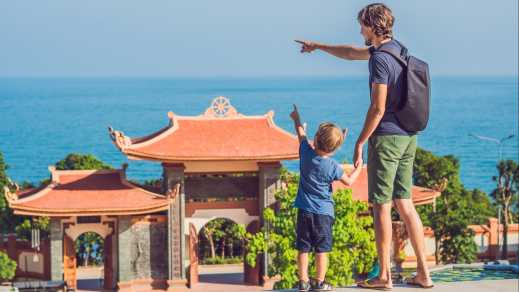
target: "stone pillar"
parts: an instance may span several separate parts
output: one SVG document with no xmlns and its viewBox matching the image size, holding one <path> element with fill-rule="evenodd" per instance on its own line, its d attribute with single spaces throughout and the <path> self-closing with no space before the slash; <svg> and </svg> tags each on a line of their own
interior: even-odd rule
<svg viewBox="0 0 519 292">
<path fill-rule="evenodd" d="M 489 223 L 489 227 L 488 246 L 488 252 L 489 258 L 493 260 L 497 259 L 499 254 L 498 237 L 500 236 L 499 231 L 499 223 L 497 218 L 490 218 L 488 219 Z"/>
<path fill-rule="evenodd" d="M 168 265 L 169 269 L 168 276 L 168 286 L 170 290 L 186 286 L 187 282 L 186 272 L 184 264 L 185 258 L 185 238 L 184 233 L 185 203 L 184 180 L 184 174 L 185 166 L 182 164 L 173 164 L 163 163 L 163 193 L 171 197 L 168 212 Z M 179 190 L 177 194 L 176 190 L 179 184 Z"/>
<path fill-rule="evenodd" d="M 270 207 L 275 207 L 275 194 L 281 187 L 280 173 L 281 165 L 279 162 L 274 162 L 272 163 L 258 163 L 259 170 L 258 174 L 259 182 L 259 198 L 260 223 L 262 227 L 264 225 L 263 216 L 263 212 L 265 208 Z M 269 258 L 268 253 L 264 253 L 260 265 L 260 274 L 263 281 L 268 274 L 268 270 Z"/>
<path fill-rule="evenodd" d="M 263 260 L 261 255 L 258 255 L 256 259 L 256 263 L 255 267 L 249 266 L 245 259 L 246 253 L 245 251 L 244 258 L 244 282 L 249 285 L 260 285 L 260 269 L 261 261 Z M 255 220 L 246 227 L 246 231 L 252 234 L 254 234 L 260 231 L 260 225 L 258 220 Z"/>
<path fill-rule="evenodd" d="M 43 240 L 41 243 L 41 253 L 43 254 L 44 270 L 44 280 L 51 280 L 51 260 L 50 241 L 48 240 Z"/>
<path fill-rule="evenodd" d="M 17 241 L 16 234 L 11 233 L 11 234 L 8 235 L 7 250 L 7 252 L 6 252 L 9 258 L 17 262 L 18 262 L 17 253 Z"/>
<path fill-rule="evenodd" d="M 63 232 L 61 223 L 61 219 L 51 218 L 50 223 L 50 246 L 51 268 L 51 281 L 59 281 L 63 280 Z"/>
<path fill-rule="evenodd" d="M 132 262 L 132 254 L 131 250 L 133 237 L 132 233 L 131 224 L 131 216 L 120 216 L 118 219 L 117 237 L 118 245 L 117 251 L 118 253 L 118 283 L 119 289 L 126 288 L 126 283 L 134 279 L 134 274 Z"/>
</svg>

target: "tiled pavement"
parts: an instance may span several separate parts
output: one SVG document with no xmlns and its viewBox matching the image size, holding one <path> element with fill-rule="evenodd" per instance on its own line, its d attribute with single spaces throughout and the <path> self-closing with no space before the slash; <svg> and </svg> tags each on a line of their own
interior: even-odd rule
<svg viewBox="0 0 519 292">
<path fill-rule="evenodd" d="M 242 285 L 243 276 L 241 268 L 238 264 L 234 266 L 221 267 L 201 267 L 200 283 L 191 289 L 183 291 L 194 292 L 249 292 L 263 291 L 262 287 Z M 509 279 L 507 280 L 489 280 L 443 283 L 438 283 L 433 289 L 427 290 L 405 286 L 395 286 L 392 291 L 397 292 L 421 292 L 425 291 L 440 292 L 519 292 L 519 279 Z M 361 292 L 366 290 L 353 287 L 341 288 L 336 289 L 337 292 Z M 77 290 L 78 292 L 83 291 L 103 291 L 86 288 L 88 289 Z M 295 292 L 295 290 L 285 290 L 282 292 Z M 96 282 L 89 282 L 93 285 Z M 86 284 L 86 281 L 81 284 Z"/>
</svg>

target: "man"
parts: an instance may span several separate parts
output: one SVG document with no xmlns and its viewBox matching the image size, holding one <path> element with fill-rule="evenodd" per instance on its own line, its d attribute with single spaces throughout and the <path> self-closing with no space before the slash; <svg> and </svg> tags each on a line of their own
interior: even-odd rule
<svg viewBox="0 0 519 292">
<path fill-rule="evenodd" d="M 321 50 L 337 57 L 349 60 L 369 60 L 369 82 L 371 97 L 371 102 L 363 128 L 356 142 L 353 159 L 355 167 L 362 162 L 363 146 L 368 142 L 368 186 L 369 200 L 372 204 L 377 248 L 380 271 L 378 277 L 359 283 L 359 287 L 382 290 L 392 290 L 392 283 L 390 271 L 390 251 L 392 231 L 391 213 L 392 201 L 406 226 L 417 258 L 417 271 L 416 276 L 405 281 L 410 285 L 428 288 L 433 286 L 426 263 L 423 226 L 411 199 L 412 174 L 417 142 L 416 132 L 407 132 L 399 123 L 394 113 L 395 108 L 405 94 L 405 69 L 394 57 L 379 49 L 392 47 L 401 50 L 401 45 L 393 39 L 392 30 L 394 18 L 390 9 L 383 4 L 377 3 L 365 7 L 357 14 L 361 28 L 360 32 L 365 40 L 366 47 L 356 47 L 348 45 L 329 45 L 306 41 L 296 41 L 302 44 L 301 53 L 309 53 L 315 50 Z"/>
</svg>

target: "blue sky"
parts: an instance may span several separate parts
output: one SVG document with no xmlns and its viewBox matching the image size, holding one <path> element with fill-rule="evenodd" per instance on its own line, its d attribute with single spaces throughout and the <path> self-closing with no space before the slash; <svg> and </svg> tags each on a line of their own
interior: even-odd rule
<svg viewBox="0 0 519 292">
<path fill-rule="evenodd" d="M 215 77 L 266 76 L 364 75 L 367 71 L 366 63 L 341 61 L 321 53 L 301 56 L 293 39 L 300 38 L 332 43 L 363 44 L 356 18 L 358 10 L 372 1 L 327 0 L 323 1 L 291 0 L 234 1 L 222 0 L 186 1 L 99 0 L 77 1 L 65 0 L 45 1 L 0 0 L 0 34 L 2 38 L 0 52 L 0 76 L 108 76 Z M 518 75 L 518 0 L 483 1 L 465 0 L 401 1 L 385 1 L 392 9 L 396 18 L 395 36 L 407 45 L 413 54 L 429 62 L 433 75 Z"/>
</svg>

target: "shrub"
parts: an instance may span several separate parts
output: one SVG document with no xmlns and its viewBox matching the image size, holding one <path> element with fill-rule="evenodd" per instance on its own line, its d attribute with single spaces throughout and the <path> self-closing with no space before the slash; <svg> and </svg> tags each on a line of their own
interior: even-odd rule
<svg viewBox="0 0 519 292">
<path fill-rule="evenodd" d="M 0 251 L 0 282 L 8 280 L 10 280 L 14 278 L 17 264 L 15 261 L 10 259 L 5 253 Z"/>
<path fill-rule="evenodd" d="M 351 190 L 343 190 L 334 194 L 335 206 L 335 221 L 333 229 L 333 248 L 329 255 L 329 267 L 327 273 L 327 281 L 336 286 L 345 286 L 353 283 L 355 275 L 366 273 L 370 270 L 376 258 L 376 252 L 372 216 L 366 216 L 369 206 L 365 203 L 352 200 Z M 281 276 L 281 280 L 275 284 L 274 289 L 286 289 L 293 288 L 297 282 L 297 251 L 295 247 L 295 230 L 297 209 L 292 206 L 297 193 L 298 177 L 293 174 L 285 173 L 284 177 L 286 189 L 276 193 L 277 205 L 277 211 L 270 208 L 265 209 L 264 214 L 265 225 L 260 233 L 246 235 L 247 248 L 246 260 L 249 265 L 255 266 L 257 256 L 265 251 L 269 253 L 271 260 L 268 267 L 268 272 L 270 277 L 277 275 Z M 309 271 L 311 275 L 315 273 L 315 267 L 312 254 L 311 254 Z"/>
</svg>

